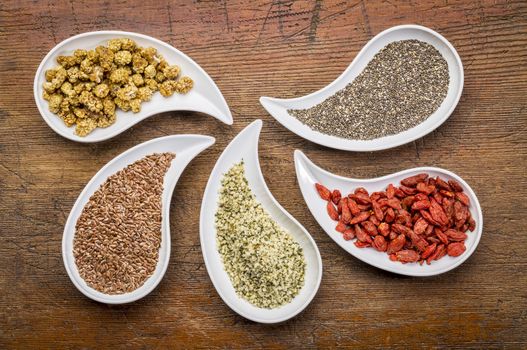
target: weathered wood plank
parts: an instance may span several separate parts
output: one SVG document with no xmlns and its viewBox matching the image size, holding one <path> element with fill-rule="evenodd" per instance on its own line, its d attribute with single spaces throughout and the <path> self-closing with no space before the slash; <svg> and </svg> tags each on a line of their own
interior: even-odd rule
<svg viewBox="0 0 527 350">
<path fill-rule="evenodd" d="M 0 4 L 0 328 L 0 348 L 162 348 L 173 347 L 242 348 L 328 348 L 343 347 L 376 348 L 439 347 L 525 348 L 527 344 L 526 204 L 527 118 L 527 3 L 523 1 L 317 1 L 166 1 L 58 2 L 7 1 Z M 295 179 L 292 151 L 301 149 L 322 166 L 341 175 L 373 177 L 416 166 L 435 165 L 456 171 L 474 187 L 484 209 L 485 227 L 479 249 L 463 266 L 442 276 L 423 279 L 406 278 L 380 271 L 349 256 L 320 229 L 304 204 Z M 415 22 L 436 29 L 454 44 L 465 65 L 465 87 L 459 107 L 444 125 L 426 137 L 395 149 L 370 154 L 334 151 L 299 138 L 271 118 L 257 102 L 261 95 L 288 97 L 299 96 L 321 88 L 337 77 L 372 36 L 392 25 Z M 209 280 L 200 252 L 198 224 L 202 193 L 215 160 L 234 135 L 256 117 L 265 120 L 259 148 L 264 175 L 274 196 L 310 231 L 319 246 L 325 267 L 321 288 L 313 303 L 299 316 L 283 325 L 261 326 L 235 315 L 220 299 Z M 132 305 L 109 307 L 85 299 L 70 282 L 62 264 L 61 249 L 62 229 L 72 204 L 87 181 L 106 162 L 132 146 L 155 137 L 176 133 L 201 133 L 215 136 L 218 143 L 198 157 L 182 176 L 174 195 L 171 218 L 173 236 L 171 262 L 163 282 L 150 296 Z M 235 116 L 232 128 L 202 114 L 169 112 L 145 121 L 115 139 L 96 145 L 75 144 L 54 134 L 41 119 L 32 96 L 33 74 L 46 52 L 63 39 L 84 31 L 118 29 L 144 33 L 166 40 L 198 61 L 220 86 Z"/>
</svg>

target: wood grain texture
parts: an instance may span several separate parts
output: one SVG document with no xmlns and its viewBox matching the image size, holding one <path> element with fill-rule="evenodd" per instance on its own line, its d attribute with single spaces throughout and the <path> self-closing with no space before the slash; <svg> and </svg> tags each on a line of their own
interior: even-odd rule
<svg viewBox="0 0 527 350">
<path fill-rule="evenodd" d="M 527 207 L 526 202 L 527 122 L 527 3 L 522 0 L 500 1 L 378 1 L 162 1 L 1 1 L 0 5 L 0 348 L 257 348 L 465 348 L 527 348 Z M 331 150 L 299 138 L 274 121 L 257 102 L 260 95 L 288 97 L 304 95 L 324 86 L 340 74 L 370 37 L 391 26 L 414 22 L 437 30 L 457 48 L 465 66 L 465 86 L 459 106 L 446 123 L 428 136 L 396 149 L 372 153 L 356 153 Z M 298 147 L 317 163 L 336 173 L 358 177 L 375 177 L 411 167 L 431 165 L 447 168 L 462 176 L 476 191 L 484 211 L 484 231 L 478 250 L 460 268 L 433 278 L 408 278 L 390 274 L 364 264 L 340 249 L 320 228 L 306 208 L 296 183 L 292 153 Z M 309 230 L 319 246 L 325 268 L 321 288 L 311 305 L 299 316 L 281 325 L 268 326 L 251 323 L 231 311 L 221 300 L 209 280 L 200 251 L 198 225 L 201 196 L 216 159 L 235 134 L 257 117 L 265 120 L 259 148 L 264 175 L 276 199 Z M 110 159 L 136 144 L 160 136 L 180 133 L 200 133 L 215 136 L 218 142 L 193 161 L 182 176 L 174 194 L 171 211 L 172 251 L 170 266 L 161 284 L 151 295 L 129 306 L 105 306 L 83 297 L 71 283 L 62 264 L 61 247 L 62 229 L 72 204 L 88 180 Z M 57 135 L 42 121 L 33 99 L 32 81 L 39 62 L 55 44 L 75 34 L 107 28 L 139 32 L 165 40 L 195 59 L 215 79 L 233 112 L 234 126 L 226 126 L 208 116 L 192 113 L 165 113 L 145 121 L 110 141 L 93 145 L 76 144 Z"/>
</svg>

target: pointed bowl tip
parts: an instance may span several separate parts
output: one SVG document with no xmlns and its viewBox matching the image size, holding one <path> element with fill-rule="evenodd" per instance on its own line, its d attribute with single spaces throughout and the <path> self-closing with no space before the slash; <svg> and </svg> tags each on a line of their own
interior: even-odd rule
<svg viewBox="0 0 527 350">
<path fill-rule="evenodd" d="M 245 128 L 248 129 L 255 129 L 259 131 L 257 132 L 260 132 L 263 126 L 263 121 L 260 119 L 256 119 Z"/>
</svg>

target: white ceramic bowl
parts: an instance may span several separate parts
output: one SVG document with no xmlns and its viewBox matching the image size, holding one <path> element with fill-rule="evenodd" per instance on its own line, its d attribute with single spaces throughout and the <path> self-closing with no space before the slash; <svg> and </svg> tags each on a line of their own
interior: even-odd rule
<svg viewBox="0 0 527 350">
<path fill-rule="evenodd" d="M 159 113 L 170 111 L 192 111 L 206 113 L 229 125 L 233 122 L 231 113 L 223 96 L 214 82 L 210 77 L 198 64 L 185 54 L 166 43 L 157 39 L 144 35 L 130 32 L 116 31 L 97 31 L 80 34 L 65 40 L 58 44 L 45 56 L 37 70 L 34 81 L 34 97 L 38 108 L 44 120 L 58 134 L 73 141 L 89 143 L 102 141 L 113 137 L 123 132 L 142 120 Z M 142 109 L 139 113 L 127 112 L 117 109 L 115 123 L 107 128 L 97 128 L 85 137 L 77 136 L 74 132 L 74 127 L 67 127 L 58 116 L 49 111 L 47 102 L 42 97 L 45 70 L 58 66 L 56 60 L 59 55 L 71 55 L 75 49 L 93 49 L 99 45 L 106 45 L 109 39 L 120 38 L 124 37 L 134 39 L 141 47 L 154 47 L 171 64 L 176 64 L 180 66 L 182 76 L 190 76 L 194 81 L 194 87 L 186 94 L 175 94 L 170 97 L 163 97 L 159 92 L 153 93 L 151 101 L 141 104 Z"/>
<path fill-rule="evenodd" d="M 483 225 L 482 211 L 478 200 L 474 192 L 464 180 L 452 172 L 440 168 L 430 167 L 423 167 L 410 169 L 373 179 L 356 179 L 339 176 L 324 170 L 312 163 L 301 151 L 297 150 L 294 155 L 296 172 L 299 185 L 305 201 L 312 214 L 323 229 L 335 242 L 353 256 L 371 265 L 387 271 L 410 276 L 433 276 L 449 271 L 457 267 L 467 260 L 475 250 L 481 238 Z M 458 257 L 446 256 L 439 260 L 433 261 L 431 265 L 407 264 L 391 261 L 385 252 L 379 252 L 372 248 L 357 248 L 352 241 L 345 241 L 341 233 L 335 231 L 336 222 L 329 218 L 326 208 L 326 202 L 321 199 L 315 187 L 315 183 L 320 183 L 331 190 L 340 189 L 343 195 L 358 187 L 364 187 L 371 193 L 375 191 L 384 190 L 391 183 L 397 186 L 403 178 L 426 172 L 432 177 L 439 176 L 445 180 L 453 179 L 459 182 L 470 201 L 470 212 L 476 223 L 476 228 L 474 232 L 467 232 L 468 237 L 465 242 L 466 251 Z"/>
<path fill-rule="evenodd" d="M 373 151 L 391 148 L 407 143 L 426 135 L 438 127 L 451 115 L 458 103 L 463 89 L 464 75 L 461 59 L 455 49 L 444 37 L 432 30 L 425 27 L 414 25 L 401 25 L 386 30 L 377 35 L 368 42 L 344 72 L 330 84 L 322 89 L 306 96 L 290 99 L 281 99 L 261 96 L 260 101 L 263 106 L 275 119 L 292 132 L 312 142 L 332 148 L 350 151 Z M 363 70 L 377 52 L 391 42 L 409 39 L 415 39 L 426 42 L 432 45 L 438 50 L 448 63 L 450 80 L 447 96 L 440 106 L 432 115 L 419 125 L 398 134 L 370 140 L 353 140 L 332 136 L 315 131 L 288 113 L 287 109 L 307 109 L 322 102 L 353 81 Z"/>
<path fill-rule="evenodd" d="M 248 126 L 233 139 L 219 158 L 210 176 L 203 198 L 200 217 L 200 237 L 203 256 L 210 277 L 219 295 L 230 308 L 245 318 L 262 323 L 278 323 L 293 317 L 302 311 L 313 299 L 320 285 L 322 274 L 322 261 L 316 244 L 306 229 L 278 203 L 270 192 L 265 182 L 260 168 L 258 156 L 258 141 L 262 124 L 261 120 L 257 120 Z M 228 275 L 224 268 L 216 243 L 215 215 L 223 176 L 230 168 L 242 160 L 244 161 L 246 176 L 252 191 L 264 208 L 279 225 L 289 232 L 302 247 L 306 262 L 306 268 L 305 283 L 299 294 L 288 304 L 274 309 L 267 309 L 256 307 L 237 295 Z"/>
<path fill-rule="evenodd" d="M 154 139 L 138 145 L 117 156 L 103 167 L 90 181 L 83 190 L 76 201 L 68 217 L 64 230 L 62 244 L 62 254 L 65 267 L 72 282 L 84 295 L 99 302 L 110 304 L 121 304 L 135 301 L 147 295 L 158 285 L 165 273 L 168 266 L 171 246 L 169 215 L 171 198 L 174 189 L 180 176 L 190 161 L 202 151 L 215 143 L 214 137 L 199 135 L 173 135 Z M 76 223 L 83 209 L 92 195 L 108 177 L 136 161 L 150 154 L 165 152 L 174 152 L 176 156 L 165 176 L 162 198 L 162 238 L 157 267 L 154 272 L 141 287 L 129 293 L 114 295 L 104 294 L 88 286 L 84 280 L 80 277 L 73 254 L 73 244 Z"/>
</svg>

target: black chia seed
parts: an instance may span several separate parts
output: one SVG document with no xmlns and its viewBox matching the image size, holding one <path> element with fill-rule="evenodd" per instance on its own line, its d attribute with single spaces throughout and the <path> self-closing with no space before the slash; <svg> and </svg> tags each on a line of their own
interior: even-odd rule
<svg viewBox="0 0 527 350">
<path fill-rule="evenodd" d="M 390 43 L 377 53 L 362 72 L 347 86 L 322 102 L 308 109 L 288 110 L 290 114 L 315 131 L 348 139 L 369 140 L 399 133 L 420 124 L 437 110 L 447 95 L 449 80 L 448 64 L 439 51 L 429 44 L 418 40 L 404 40 Z"/>
</svg>

